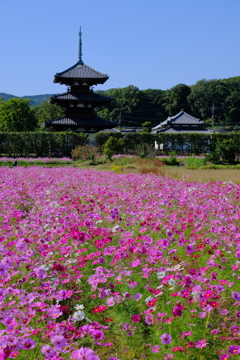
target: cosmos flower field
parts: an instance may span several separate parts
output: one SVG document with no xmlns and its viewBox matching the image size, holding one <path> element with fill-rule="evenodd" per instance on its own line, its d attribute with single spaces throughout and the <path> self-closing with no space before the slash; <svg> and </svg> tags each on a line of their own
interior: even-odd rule
<svg viewBox="0 0 240 360">
<path fill-rule="evenodd" d="M 13 358 L 34 360 L 39 359 L 111 360 L 174 359 L 240 359 L 240 185 L 232 182 L 212 182 L 206 183 L 177 180 L 150 174 L 119 174 L 67 167 L 47 168 L 33 166 L 28 168 L 16 167 L 1 167 L 0 172 L 0 360 Z"/>
</svg>

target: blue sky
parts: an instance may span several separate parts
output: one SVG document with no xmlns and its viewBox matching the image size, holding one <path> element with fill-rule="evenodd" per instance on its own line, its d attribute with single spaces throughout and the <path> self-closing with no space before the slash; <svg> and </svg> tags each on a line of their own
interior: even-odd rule
<svg viewBox="0 0 240 360">
<path fill-rule="evenodd" d="M 142 90 L 150 88 L 166 90 L 180 83 L 191 85 L 202 79 L 221 79 L 240 75 L 240 48 L 239 44 L 240 34 L 240 0 L 81 0 L 2 0 L 0 15 L 1 48 L 0 63 L 0 91 L 18 96 L 60 93 L 65 92 L 66 86 L 52 83 L 55 73 L 63 71 L 76 63 L 78 59 L 78 35 L 80 25 L 82 29 L 83 53 L 83 62 L 98 71 L 109 74 L 110 78 L 105 84 L 96 86 L 94 90 L 103 90 L 133 85 Z"/>
</svg>

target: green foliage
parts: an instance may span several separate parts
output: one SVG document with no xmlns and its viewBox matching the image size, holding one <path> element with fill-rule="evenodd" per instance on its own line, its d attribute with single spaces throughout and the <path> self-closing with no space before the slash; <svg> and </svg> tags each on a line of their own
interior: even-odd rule
<svg viewBox="0 0 240 360">
<path fill-rule="evenodd" d="M 30 100 L 25 100 L 21 98 L 13 98 L 6 101 L 0 101 L 0 131 L 13 131 L 17 132 L 24 131 L 34 131 L 37 127 L 37 121 L 34 115 L 34 113 L 29 104 Z"/>
<path fill-rule="evenodd" d="M 151 132 L 152 126 L 150 121 L 145 121 L 142 125 L 143 128 L 142 132 L 146 134 L 149 134 Z"/>
<path fill-rule="evenodd" d="M 117 88 L 104 91 L 97 91 L 96 93 L 111 97 L 112 101 L 108 104 L 96 110 L 100 116 L 109 120 L 117 121 L 121 120 L 121 126 L 140 126 L 147 121 L 151 122 L 152 126 L 156 126 L 170 115 L 174 115 L 182 109 L 192 115 L 200 118 L 204 120 L 211 119 L 212 113 L 211 109 L 213 101 L 217 108 L 215 112 L 216 117 L 215 121 L 215 125 L 227 126 L 239 124 L 240 118 L 240 76 L 221 80 L 213 79 L 209 80 L 203 79 L 190 86 L 183 84 L 178 84 L 168 90 L 153 89 L 139 90 L 139 88 L 133 85 L 122 88 Z M 23 100 L 28 99 L 30 106 L 41 107 L 41 104 L 46 103 L 51 95 L 46 93 L 45 95 L 26 96 L 22 98 L 17 98 Z M 4 93 L 0 93 L 0 97 L 4 100 L 8 100 L 12 98 L 16 98 L 16 96 Z M 44 121 L 45 114 L 41 109 L 39 120 Z M 50 115 L 51 119 L 59 116 L 54 115 Z"/>
<path fill-rule="evenodd" d="M 112 101 L 107 105 L 96 110 L 100 116 L 109 120 L 120 122 L 120 126 L 141 126 L 144 122 L 149 121 L 155 126 L 165 119 L 167 115 L 163 105 L 164 101 L 164 91 L 151 89 L 145 90 L 140 90 L 136 87 L 130 84 L 128 87 L 112 89 L 103 92 L 99 91 L 97 93 L 111 97 Z"/>
<path fill-rule="evenodd" d="M 198 158 L 191 156 L 186 158 L 186 166 L 190 168 L 199 168 L 206 165 L 206 158 Z"/>
<path fill-rule="evenodd" d="M 212 143 L 212 145 L 213 149 L 207 157 L 207 160 L 212 162 L 215 163 L 225 163 L 234 164 L 236 160 L 236 157 L 240 155 L 239 140 L 238 143 L 235 140 L 234 142 L 234 138 L 230 138 L 216 137 Z"/>
<path fill-rule="evenodd" d="M 62 117 L 64 114 L 65 109 L 55 104 L 51 104 L 47 101 L 43 103 L 38 107 L 38 109 L 36 115 L 38 119 L 38 124 L 39 126 L 43 126 L 44 125 L 46 121 Z"/>
<path fill-rule="evenodd" d="M 198 81 L 195 85 L 191 86 L 191 92 L 188 97 L 188 101 L 191 108 L 194 116 L 200 117 L 203 119 L 210 118 L 212 115 L 212 109 L 211 109 L 213 102 L 217 107 L 217 111 L 218 121 L 221 121 L 225 119 L 225 101 L 230 92 L 229 88 L 223 81 L 214 79 L 210 80 L 203 79 L 203 80 Z"/>
<path fill-rule="evenodd" d="M 234 149 L 235 153 L 235 157 L 239 155 L 240 143 L 240 133 L 234 132 L 232 133 L 217 133 L 209 134 L 187 133 L 174 134 L 168 133 L 149 134 L 147 133 L 127 133 L 124 135 L 120 133 L 102 133 L 96 134 L 96 145 L 103 147 L 104 145 L 110 137 L 115 139 L 115 141 L 123 138 L 124 144 L 121 148 L 113 151 L 111 157 L 113 154 L 120 153 L 128 155 L 134 155 L 144 157 L 159 155 L 170 155 L 170 157 L 167 161 L 174 165 L 174 159 L 171 155 L 172 152 L 179 156 L 186 155 L 204 155 L 214 152 L 218 140 L 222 145 L 222 158 L 225 161 L 231 161 L 231 154 Z M 195 165 L 191 166 L 205 166 L 201 163 L 206 160 L 196 160 Z M 155 151 L 154 146 L 155 141 L 161 146 L 159 150 Z M 230 143 L 226 142 L 222 143 L 223 140 L 233 139 Z M 112 138 L 110 142 L 114 142 Z M 226 153 L 224 150 L 226 145 Z"/>
<path fill-rule="evenodd" d="M 106 159 L 112 161 L 112 156 L 115 154 L 121 153 L 123 149 L 124 143 L 123 139 L 119 138 L 118 140 L 116 137 L 110 136 L 110 137 L 105 143 L 103 146 L 103 154 L 105 155 Z"/>
<path fill-rule="evenodd" d="M 99 132 L 95 134 L 94 134 L 93 138 L 93 142 L 94 142 L 96 146 L 101 147 L 104 145 L 104 144 L 111 136 L 117 138 L 117 139 L 122 138 L 123 138 L 123 134 L 119 132 L 120 133 L 112 132 Z"/>
<path fill-rule="evenodd" d="M 179 84 L 166 91 L 165 96 L 165 109 L 168 113 L 171 116 L 175 115 L 183 109 L 187 112 L 190 111 L 190 110 L 187 98 L 191 91 L 190 87 L 184 84 Z"/>
<path fill-rule="evenodd" d="M 3 156 L 15 157 L 18 156 L 55 156 L 70 156 L 71 150 L 79 145 L 83 145 L 88 143 L 88 134 L 79 133 L 81 134 L 70 132 L 4 132 L 0 132 L 0 155 Z"/>
<path fill-rule="evenodd" d="M 177 155 L 181 155 L 192 154 L 199 155 L 208 153 L 210 150 L 210 145 L 211 135 L 194 133 L 181 133 L 177 134 L 167 133 L 159 133 L 155 135 L 155 139 L 159 145 L 160 143 L 163 150 L 158 150 L 161 155 L 169 154 L 171 151 L 175 151 Z"/>
<path fill-rule="evenodd" d="M 180 164 L 180 163 L 177 159 L 176 157 L 177 155 L 175 151 L 171 151 L 169 154 L 170 157 L 162 160 L 162 163 L 163 161 L 166 165 L 175 166 L 179 166 Z"/>
</svg>

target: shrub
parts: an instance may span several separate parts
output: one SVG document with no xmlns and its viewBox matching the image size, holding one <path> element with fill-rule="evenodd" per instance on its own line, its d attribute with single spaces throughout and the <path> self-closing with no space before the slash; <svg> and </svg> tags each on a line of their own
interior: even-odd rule
<svg viewBox="0 0 240 360">
<path fill-rule="evenodd" d="M 180 165 L 180 163 L 176 158 L 177 155 L 175 151 L 171 151 L 169 154 L 170 156 L 171 157 L 167 159 L 163 159 L 163 162 L 167 165 L 174 166 L 178 165 L 176 166 Z"/>
<path fill-rule="evenodd" d="M 123 148 L 124 143 L 123 139 L 120 138 L 118 139 L 112 136 L 109 136 L 111 137 L 107 140 L 103 146 L 103 154 L 105 155 L 106 159 L 112 161 L 112 157 L 114 154 L 121 153 Z"/>
<path fill-rule="evenodd" d="M 143 166 L 139 168 L 139 172 L 143 174 L 153 174 L 163 176 L 165 176 L 165 173 L 163 169 L 155 166 Z"/>
<path fill-rule="evenodd" d="M 120 166 L 116 165 L 112 167 L 112 170 L 116 173 L 123 173 L 123 166 Z"/>
<path fill-rule="evenodd" d="M 219 163 L 224 162 L 232 164 L 234 164 L 236 160 L 237 155 L 239 155 L 240 153 L 239 147 L 238 147 L 236 142 L 231 138 L 227 139 L 223 139 L 217 138 L 214 148 L 206 158 L 209 161 L 215 163 Z"/>
<path fill-rule="evenodd" d="M 79 146 L 72 151 L 72 156 L 74 160 L 91 160 L 94 164 L 96 157 L 101 155 L 101 153 L 98 147 L 90 145 L 85 145 L 83 146 Z"/>
</svg>

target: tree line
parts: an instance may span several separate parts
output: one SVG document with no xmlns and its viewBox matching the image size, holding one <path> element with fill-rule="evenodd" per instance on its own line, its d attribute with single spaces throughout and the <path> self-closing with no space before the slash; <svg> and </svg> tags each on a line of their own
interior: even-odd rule
<svg viewBox="0 0 240 360">
<path fill-rule="evenodd" d="M 152 127 L 157 125 L 169 116 L 172 116 L 183 110 L 195 117 L 205 120 L 206 124 L 211 124 L 214 104 L 214 119 L 216 125 L 227 126 L 238 128 L 240 121 L 240 76 L 220 80 L 214 79 L 210 80 L 202 79 L 192 86 L 188 86 L 184 84 L 179 84 L 167 90 L 153 89 L 139 90 L 139 88 L 133 85 L 122 88 L 114 88 L 106 91 L 98 90 L 96 93 L 112 97 L 111 103 L 100 108 L 96 109 L 98 115 L 108 120 L 117 121 L 120 126 L 141 127 L 146 121 L 150 122 Z M 63 116 L 64 109 L 54 104 L 49 104 L 48 100 L 39 105 L 31 106 L 29 99 L 17 98 L 13 98 L 6 101 L 0 99 L 0 131 L 27 131 L 40 130 L 44 127 L 44 123 L 49 120 Z"/>
<path fill-rule="evenodd" d="M 239 125 L 240 119 L 240 76 L 221 80 L 200 80 L 195 85 L 189 86 L 183 84 L 179 84 L 168 90 L 149 89 L 145 90 L 140 90 L 136 87 L 131 85 L 124 88 L 116 88 L 105 91 L 99 91 L 98 93 L 109 96 L 113 99 L 111 103 L 101 108 L 98 112 L 100 116 L 113 121 L 120 121 L 121 125 L 130 126 L 141 126 L 145 121 L 149 121 L 154 127 L 164 120 L 169 116 L 173 116 L 182 110 L 190 114 L 195 117 L 205 120 L 206 124 L 211 124 L 212 120 L 214 105 L 214 120 L 217 125 L 226 126 L 234 126 Z"/>
</svg>

